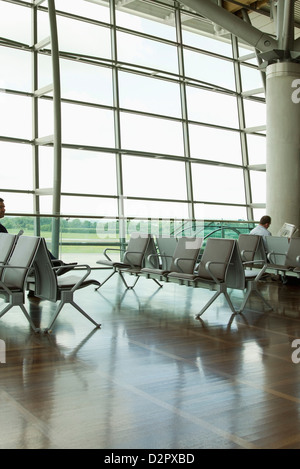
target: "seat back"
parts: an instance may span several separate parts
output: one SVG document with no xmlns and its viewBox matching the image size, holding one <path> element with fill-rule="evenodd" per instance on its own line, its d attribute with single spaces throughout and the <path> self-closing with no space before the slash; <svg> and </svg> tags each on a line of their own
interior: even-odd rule
<svg viewBox="0 0 300 469">
<path fill-rule="evenodd" d="M 159 237 L 156 237 L 156 241 L 161 262 L 161 269 L 164 270 L 170 271 L 170 269 L 172 262 L 172 258 L 173 256 L 178 243 L 177 239 L 174 237 L 157 236 Z"/>
<path fill-rule="evenodd" d="M 215 238 L 208 238 L 204 250 L 202 257 L 197 270 L 197 276 L 204 279 L 209 280 L 213 280 L 207 268 L 208 262 L 210 266 L 209 268 L 213 275 L 217 279 L 221 282 L 225 282 L 228 269 L 236 244 L 235 240 L 231 239 Z"/>
<path fill-rule="evenodd" d="M 154 262 L 157 267 L 159 263 L 157 257 L 157 251 L 156 246 L 154 240 L 155 239 L 151 236 L 147 247 L 146 250 L 142 264 L 142 267 L 153 267 L 153 263 L 150 263 L 153 262 Z M 149 256 L 151 256 L 152 261 L 150 262 L 148 259 Z"/>
<path fill-rule="evenodd" d="M 284 237 L 272 236 L 267 236 L 263 239 L 266 252 L 270 263 L 285 266 L 286 264 L 286 258 L 289 247 L 289 242 L 288 238 Z"/>
<path fill-rule="evenodd" d="M 300 266 L 299 261 L 298 263 L 297 259 L 300 255 L 300 238 L 291 238 L 290 240 L 288 249 L 286 257 L 286 266 L 295 268 L 299 268 Z"/>
<path fill-rule="evenodd" d="M 248 261 L 253 261 L 258 250 L 260 244 L 261 236 L 257 235 L 245 234 L 240 234 L 238 238 L 238 244 L 243 262 Z"/>
<path fill-rule="evenodd" d="M 238 240 L 238 245 L 240 252 L 242 260 L 245 264 L 244 267 L 252 269 L 253 268 L 261 267 L 267 263 L 267 257 L 263 241 L 263 237 L 259 235 L 245 234 L 240 234 Z M 249 262 L 249 264 L 246 263 Z"/>
<path fill-rule="evenodd" d="M 179 238 L 174 252 L 172 261 L 170 267 L 170 272 L 181 272 L 187 274 L 192 274 L 194 271 L 201 247 L 203 242 L 203 238 L 191 237 L 182 237 Z"/>
<path fill-rule="evenodd" d="M 149 234 L 132 233 L 129 241 L 127 249 L 124 256 L 124 263 L 128 262 L 136 267 L 141 267 L 150 241 L 151 235 Z"/>
<path fill-rule="evenodd" d="M 25 280 L 28 274 L 28 271 L 31 266 L 40 242 L 40 238 L 31 236 L 22 236 L 18 237 L 14 248 L 10 257 L 7 263 L 7 265 L 11 267 L 7 268 L 3 267 L 2 271 L 2 275 L 1 279 L 3 283 L 18 289 L 23 289 L 25 284 Z"/>
<path fill-rule="evenodd" d="M 10 234 L 6 233 L 0 233 L 0 276 L 1 274 L 3 265 L 6 264 L 12 252 L 15 243 L 17 239 L 17 236 L 15 235 Z"/>
<path fill-rule="evenodd" d="M 45 239 L 41 238 L 40 244 L 36 253 L 33 264 L 35 275 L 35 296 L 54 302 L 57 301 L 59 295 L 58 293 L 57 278 L 55 273 L 53 267 L 47 247 Z"/>
</svg>

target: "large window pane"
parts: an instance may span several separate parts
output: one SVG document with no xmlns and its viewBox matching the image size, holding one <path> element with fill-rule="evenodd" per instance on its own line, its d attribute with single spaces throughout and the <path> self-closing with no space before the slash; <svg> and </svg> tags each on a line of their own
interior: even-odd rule
<svg viewBox="0 0 300 469">
<path fill-rule="evenodd" d="M 68 217 L 86 216 L 97 217 L 118 215 L 118 186 L 124 188 L 124 208 L 127 217 L 188 218 L 187 183 L 184 160 L 184 140 L 181 105 L 180 83 L 186 83 L 189 139 L 185 143 L 193 160 L 198 159 L 220 163 L 215 165 L 192 163 L 192 178 L 196 217 L 210 219 L 247 219 L 246 208 L 234 204 L 246 204 L 242 168 L 228 168 L 225 164 L 242 165 L 241 147 L 231 42 L 229 34 L 209 36 L 207 24 L 195 14 L 181 11 L 185 76 L 178 76 L 178 40 L 181 36 L 176 29 L 173 1 L 150 2 L 140 1 L 115 3 L 117 28 L 116 61 L 111 62 L 111 33 L 109 1 L 97 3 L 83 0 L 55 0 L 60 53 L 68 52 L 73 55 L 71 61 L 60 56 L 61 90 L 63 100 L 82 101 L 88 105 L 62 102 L 62 191 L 74 195 L 62 196 L 61 211 Z M 19 95 L 15 92 L 32 93 L 33 54 L 25 49 L 32 44 L 33 2 L 19 2 L 0 1 L 0 16 L 1 38 L 26 44 L 24 49 L 0 46 L 0 63 L 2 71 L 0 79 L 0 138 L 33 140 L 33 97 Z M 4 190 L 22 190 L 22 194 L 7 194 L 7 211 L 33 211 L 33 195 L 25 192 L 34 190 L 32 146 L 28 144 L 5 143 L 0 141 L 5 172 L 0 186 Z M 38 138 L 54 134 L 53 91 L 46 96 L 38 99 Z M 44 189 L 53 187 L 54 152 L 52 147 L 40 146 L 38 150 L 39 187 Z M 246 127 L 264 126 L 266 122 L 263 93 L 244 100 Z M 250 166 L 266 164 L 266 149 L 265 136 L 246 134 Z M 42 51 L 38 53 L 37 67 L 38 89 L 53 82 L 52 57 Z M 265 204 L 266 177 L 264 172 L 251 171 L 251 184 L 253 203 Z M 242 90 L 248 91 L 262 86 L 261 74 L 256 68 L 241 64 Z M 48 1 L 37 7 L 37 42 L 50 36 Z M 115 147 L 119 109 L 101 109 L 114 106 L 113 91 L 119 97 L 120 115 L 121 148 L 124 152 L 121 167 L 116 165 Z M 52 214 L 53 195 L 40 196 L 41 213 Z M 149 199 L 173 199 L 174 202 L 139 201 L 139 197 Z M 253 49 L 239 45 L 240 55 L 248 54 Z M 112 71 L 118 66 L 118 79 L 114 84 Z M 163 154 L 181 157 L 176 160 L 160 158 Z M 205 89 L 197 88 L 195 80 L 203 81 Z M 147 153 L 147 157 L 130 155 L 126 150 L 140 154 Z M 142 113 L 158 114 L 162 118 L 146 116 Z M 101 151 L 88 151 L 89 147 L 101 147 Z M 207 30 L 204 35 L 198 34 L 202 27 Z M 70 144 L 79 149 L 63 148 Z M 68 17 L 68 14 L 77 15 L 77 19 Z M 254 59 L 246 62 L 257 65 Z M 256 217 L 261 209 L 254 209 Z M 83 54 L 87 60 L 79 60 Z M 130 73 L 125 70 L 130 66 Z"/>
<path fill-rule="evenodd" d="M 11 40 L 23 43 L 29 45 L 31 44 L 31 8 L 21 6 L 6 2 L 1 0 L 0 5 L 0 30 L 1 32 L 0 36 L 7 38 Z"/>
<path fill-rule="evenodd" d="M 184 50 L 184 54 L 185 72 L 187 76 L 208 83 L 212 83 L 223 88 L 231 89 L 235 89 L 235 85 L 233 65 L 232 61 L 221 60 L 211 56 L 188 50 Z"/>
<path fill-rule="evenodd" d="M 29 213 L 33 211 L 33 197 L 31 194 L 23 193 L 13 193 L 2 191 L 1 196 L 4 200 L 6 208 L 6 214 L 13 213 Z M 8 227 L 7 220 L 8 222 L 6 215 L 1 221 L 3 225 Z"/>
<path fill-rule="evenodd" d="M 80 150 L 73 150 L 63 149 L 62 156 L 62 192 L 115 195 L 117 191 L 116 184 L 116 162 L 114 154 L 106 154 L 95 152 L 91 152 Z"/>
<path fill-rule="evenodd" d="M 54 151 L 52 147 L 42 146 L 39 149 L 39 186 L 44 189 L 53 187 L 53 180 L 54 158 Z"/>
<path fill-rule="evenodd" d="M 49 16 L 47 12 L 45 11 L 38 10 L 37 14 L 38 20 L 38 25 L 37 29 L 38 37 L 38 42 L 50 36 L 50 31 Z"/>
<path fill-rule="evenodd" d="M 220 162 L 236 164 L 242 164 L 240 137 L 238 132 L 229 131 L 197 125 L 191 125 L 189 126 L 190 148 L 192 157 L 201 159 L 218 161 Z"/>
<path fill-rule="evenodd" d="M 60 64 L 61 82 L 61 92 L 62 98 L 107 105 L 112 105 L 112 74 L 110 69 L 101 67 L 94 65 L 90 65 L 77 61 L 61 60 Z"/>
<path fill-rule="evenodd" d="M 16 137 L 20 138 L 31 139 L 32 135 L 32 106 L 31 97 L 14 95 L 7 93 L 0 93 L 0 135 L 10 137 Z"/>
<path fill-rule="evenodd" d="M 247 137 L 248 154 L 249 158 L 249 164 L 251 165 L 262 164 L 266 164 L 266 137 L 264 136 L 260 136 L 248 134 Z"/>
<path fill-rule="evenodd" d="M 126 149 L 158 153 L 167 154 L 171 154 L 183 156 L 183 143 L 181 123 L 158 118 L 153 118 L 122 113 L 121 118 L 122 148 Z"/>
<path fill-rule="evenodd" d="M 186 199 L 185 170 L 184 162 L 146 158 L 123 156 L 123 175 L 124 195 L 126 196 L 173 199 Z"/>
<path fill-rule="evenodd" d="M 252 90 L 263 88 L 263 84 L 261 74 L 257 69 L 246 66 L 241 64 L 241 69 L 242 85 L 243 91 L 247 91 Z"/>
<path fill-rule="evenodd" d="M 0 171 L 0 187 L 4 189 L 32 190 L 32 186 L 33 182 L 32 177 L 32 149 L 31 145 L 18 144 L 2 142 L 0 140 L 0 158 L 2 171 Z M 12 210 L 8 206 L 7 211 Z M 4 196 L 0 194 L 1 198 Z"/>
<path fill-rule="evenodd" d="M 41 138 L 46 136 L 53 135 L 54 131 L 54 117 L 53 100 L 38 99 L 38 130 L 39 132 L 38 137 Z"/>
<path fill-rule="evenodd" d="M 161 80 L 133 74 L 129 73 L 119 73 L 119 83 L 120 89 L 119 93 L 120 97 L 120 107 L 148 112 L 176 117 L 180 117 L 181 113 L 180 93 L 179 84 L 168 82 Z"/>
<path fill-rule="evenodd" d="M 214 92 L 202 90 L 203 89 L 192 87 L 187 87 L 187 93 L 188 111 L 189 119 L 192 120 L 235 128 L 238 128 L 238 118 L 236 97 Z"/>
<path fill-rule="evenodd" d="M 246 127 L 251 127 L 262 126 L 266 125 L 266 108 L 265 103 L 249 100 L 244 100 L 244 107 L 245 115 Z"/>
<path fill-rule="evenodd" d="M 62 196 L 61 203 L 61 210 L 62 214 L 79 216 L 88 216 L 107 216 L 116 217 L 118 213 L 117 212 L 117 203 L 116 199 L 100 197 L 84 197 Z"/>
<path fill-rule="evenodd" d="M 252 190 L 252 199 L 253 203 L 266 203 L 266 174 L 265 172 L 257 171 L 251 171 L 250 174 Z"/>
<path fill-rule="evenodd" d="M 90 18 L 104 22 L 109 22 L 109 10 L 106 6 L 98 4 L 93 3 L 88 0 L 55 0 L 55 5 L 57 10 L 64 11 L 69 13 L 86 17 Z"/>
<path fill-rule="evenodd" d="M 208 220 L 247 220 L 247 215 L 245 207 L 232 206 L 208 204 L 195 204 L 195 217 L 201 220 L 203 219 Z"/>
<path fill-rule="evenodd" d="M 229 168 L 198 164 L 193 164 L 192 167 L 194 186 L 194 192 L 196 201 L 227 203 L 241 204 L 245 203 L 243 172 L 242 170 L 234 168 Z"/>
<path fill-rule="evenodd" d="M 147 18 L 143 18 L 142 16 L 136 16 L 133 10 L 133 14 L 127 13 L 118 9 L 116 11 L 116 19 L 117 25 L 147 34 L 175 41 L 176 39 L 176 31 L 174 27 L 174 17 L 169 19 L 168 24 L 166 24 Z M 170 15 L 171 11 L 158 5 L 153 4 L 151 7 L 153 12 L 156 17 L 156 14 L 158 18 L 165 18 Z M 140 2 L 142 8 L 145 8 L 145 2 L 141 2 L 135 1 L 136 6 Z"/>
<path fill-rule="evenodd" d="M 81 21 L 59 16 L 57 18 L 57 23 L 60 46 L 60 50 L 67 52 L 72 52 L 89 56 L 93 56 L 105 58 L 110 58 L 111 55 L 110 50 L 110 31 L 109 29 Z"/>
<path fill-rule="evenodd" d="M 53 83 L 53 75 L 52 60 L 51 56 L 39 54 L 38 57 L 38 88 L 42 88 L 49 85 Z M 53 92 L 51 92 L 47 95 L 53 95 Z"/>
<path fill-rule="evenodd" d="M 123 62 L 131 63 L 150 68 L 159 69 L 173 73 L 178 73 L 177 56 L 177 50 L 175 46 L 168 45 L 160 42 L 144 38 L 121 32 L 117 32 L 118 50 L 118 59 Z"/>
<path fill-rule="evenodd" d="M 152 219 L 153 227 L 155 223 L 155 220 L 161 217 L 169 219 L 174 218 L 181 218 L 188 219 L 188 203 L 168 202 L 159 202 L 132 200 L 125 199 L 124 202 L 125 212 L 125 216 L 138 218 L 143 217 L 148 217 Z M 134 226 L 132 221 L 131 226 L 132 228 Z"/>
<path fill-rule="evenodd" d="M 62 106 L 62 137 L 63 143 L 69 143 L 82 145 L 112 147 L 114 144 L 114 138 L 113 115 L 112 111 L 103 110 L 103 109 L 86 106 L 75 105 L 63 103 Z"/>
<path fill-rule="evenodd" d="M 222 55 L 232 57 L 232 47 L 229 38 L 213 38 L 200 34 L 200 32 L 203 27 L 203 20 L 191 19 L 195 30 L 198 26 L 199 33 L 190 31 L 185 29 L 187 22 L 186 17 L 186 13 L 184 13 L 184 19 L 182 27 L 183 29 L 182 36 L 183 34 L 183 43 L 185 44 Z"/>
<path fill-rule="evenodd" d="M 3 89 L 14 89 L 14 90 L 30 92 L 32 90 L 31 73 L 31 54 L 27 52 L 5 47 L 0 47 L 0 65 L 1 69 L 0 80 L 0 88 Z"/>
<path fill-rule="evenodd" d="M 256 209 L 256 207 L 253 211 L 253 219 L 257 221 L 258 223 L 262 216 L 263 216 L 267 213 L 266 212 L 265 208 L 260 209 Z M 272 233 L 272 234 L 276 236 L 276 233 Z M 271 232 L 273 231 L 271 230 L 270 230 Z"/>
</svg>

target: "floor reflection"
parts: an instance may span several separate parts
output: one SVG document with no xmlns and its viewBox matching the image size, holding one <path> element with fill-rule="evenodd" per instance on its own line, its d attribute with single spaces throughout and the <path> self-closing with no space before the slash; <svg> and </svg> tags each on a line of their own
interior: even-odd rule
<svg viewBox="0 0 300 469">
<path fill-rule="evenodd" d="M 52 334 L 34 334 L 23 315 L 17 310 L 0 321 L 0 337 L 6 344 L 6 364 L 0 364 L 0 409 L 1 415 L 0 448 L 106 448 L 110 449 L 149 448 L 165 449 L 230 448 L 276 448 L 300 446 L 298 435 L 298 418 L 300 370 L 291 360 L 293 338 L 300 337 L 299 306 L 297 285 L 284 285 L 275 282 L 262 285 L 262 291 L 275 308 L 272 312 L 263 310 L 259 299 L 252 298 L 242 314 L 233 315 L 225 301 L 220 297 L 199 320 L 194 320 L 200 305 L 206 301 L 210 292 L 172 285 L 159 288 L 142 278 L 134 290 L 126 290 L 118 278 L 98 291 L 80 291 L 78 295 L 90 314 L 99 316 L 102 329 L 94 329 L 90 322 L 67 305 L 60 315 Z M 55 306 L 47 302 L 27 302 L 28 310 L 37 327 L 47 324 Z M 236 300 L 240 299 L 239 293 L 232 292 Z"/>
</svg>

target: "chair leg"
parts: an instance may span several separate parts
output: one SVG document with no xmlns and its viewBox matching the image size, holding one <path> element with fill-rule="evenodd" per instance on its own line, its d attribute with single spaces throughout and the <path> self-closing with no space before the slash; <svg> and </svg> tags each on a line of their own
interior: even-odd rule
<svg viewBox="0 0 300 469">
<path fill-rule="evenodd" d="M 35 326 L 32 320 L 23 304 L 18 303 L 16 304 L 9 303 L 0 314 L 0 319 L 5 314 L 14 306 L 19 306 L 27 319 L 33 331 L 37 333 L 40 332 L 40 329 L 35 327 Z"/>
<path fill-rule="evenodd" d="M 52 332 L 53 325 L 55 322 L 65 303 L 66 304 L 70 304 L 82 314 L 98 328 L 102 325 L 98 323 L 92 318 L 72 300 L 71 300 L 67 302 L 62 300 L 59 305 L 53 318 L 51 322 L 48 327 L 44 329 L 44 333 L 47 333 Z"/>
<path fill-rule="evenodd" d="M 25 305 L 19 305 L 28 321 L 29 322 L 31 327 L 35 333 L 41 332 L 40 331 L 40 329 L 35 327 L 35 326 L 32 320 L 25 307 L 23 306 Z"/>
<path fill-rule="evenodd" d="M 52 327 L 57 318 L 65 303 L 62 301 L 61 301 L 52 320 L 47 328 L 44 329 L 44 333 L 47 333 L 52 331 Z"/>
<path fill-rule="evenodd" d="M 11 309 L 13 305 L 12 304 L 8 304 L 0 314 L 0 318 L 6 314 L 6 312 L 7 312 Z"/>
<path fill-rule="evenodd" d="M 157 279 L 153 278 L 151 279 L 161 288 L 164 286 L 158 282 Z"/>
<path fill-rule="evenodd" d="M 218 297 L 220 295 L 223 293 L 228 304 L 231 310 L 235 315 L 237 312 L 232 303 L 225 286 L 222 284 L 220 284 L 218 288 L 219 288 L 216 292 L 212 297 L 202 309 L 196 316 L 195 319 L 199 319 L 200 317 L 208 308 Z"/>
<path fill-rule="evenodd" d="M 114 271 L 101 283 L 95 288 L 95 292 L 96 291 L 106 283 L 116 272 L 115 268 Z"/>
<path fill-rule="evenodd" d="M 74 308 L 76 308 L 82 314 L 91 322 L 97 327 L 95 328 L 100 328 L 101 326 L 101 324 L 96 322 L 96 321 L 87 314 L 78 304 L 73 301 L 71 301 L 70 304 L 72 304 Z"/>
<path fill-rule="evenodd" d="M 136 284 L 139 279 L 139 277 L 138 275 L 133 285 L 131 286 L 128 285 L 126 281 L 122 272 L 120 271 L 118 271 L 119 274 L 127 290 L 128 289 L 132 289 L 134 288 Z"/>
<path fill-rule="evenodd" d="M 201 310 L 196 316 L 195 319 L 199 319 L 202 315 L 216 299 L 221 293 L 220 291 L 217 291 L 212 297 Z"/>
<path fill-rule="evenodd" d="M 226 290 L 225 292 L 223 292 L 229 306 L 231 310 L 234 314 L 237 314 L 237 310 L 234 307 L 231 300 L 229 295 L 228 294 Z"/>
<path fill-rule="evenodd" d="M 237 312 L 238 314 L 242 313 L 249 299 L 251 292 L 256 293 L 257 295 L 270 310 L 273 310 L 273 308 L 266 300 L 263 296 L 254 285 L 249 284 L 247 288 L 246 294 L 244 300 L 242 304 Z"/>
</svg>

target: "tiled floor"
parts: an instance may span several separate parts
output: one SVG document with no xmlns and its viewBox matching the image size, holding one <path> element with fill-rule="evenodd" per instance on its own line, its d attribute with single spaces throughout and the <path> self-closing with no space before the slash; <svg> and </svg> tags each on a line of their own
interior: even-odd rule
<svg viewBox="0 0 300 469">
<path fill-rule="evenodd" d="M 292 357 L 297 358 L 297 348 L 292 346 L 293 339 L 300 339 L 300 286 L 297 281 L 286 285 L 272 281 L 263 283 L 261 289 L 274 308 L 272 312 L 266 311 L 260 301 L 254 297 L 243 315 L 233 316 L 222 296 L 204 313 L 201 320 L 195 320 L 196 314 L 212 293 L 207 290 L 189 288 L 167 283 L 160 290 L 153 281 L 141 278 L 133 290 L 125 291 L 123 284 L 116 275 L 97 292 L 90 287 L 76 293 L 76 300 L 91 316 L 103 325 L 98 329 L 70 305 L 66 305 L 60 314 L 51 335 L 33 334 L 22 312 L 16 307 L 0 319 L 0 332 L 2 360 L 0 364 L 0 448 L 39 448 L 168 449 L 300 448 L 299 418 L 300 402 L 300 363 L 294 363 Z M 27 307 L 36 324 L 46 328 L 54 306 L 44 301 L 38 303 L 27 300 Z M 94 270 L 93 277 L 103 280 L 110 272 Z M 241 292 L 232 292 L 231 297 L 236 304 L 241 301 Z"/>
</svg>

